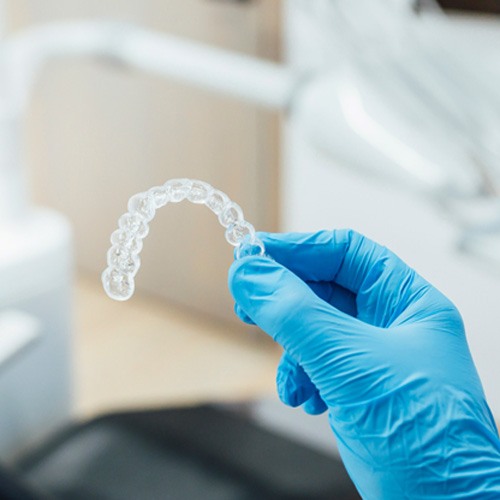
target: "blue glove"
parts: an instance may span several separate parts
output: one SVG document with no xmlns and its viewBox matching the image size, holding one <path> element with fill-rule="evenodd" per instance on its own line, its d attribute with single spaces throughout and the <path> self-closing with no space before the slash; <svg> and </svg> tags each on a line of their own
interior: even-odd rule
<svg viewBox="0 0 500 500">
<path fill-rule="evenodd" d="M 500 498 L 500 443 L 495 425 L 468 347 L 460 314 L 451 302 L 390 251 L 353 231 L 337 230 L 308 234 L 260 234 L 270 257 L 246 257 L 233 263 L 229 275 L 229 285 L 240 318 L 259 326 L 285 349 L 277 377 L 278 392 L 283 402 L 292 406 L 302 405 L 311 414 L 327 410 L 343 462 L 363 498 L 386 499 Z"/>
</svg>

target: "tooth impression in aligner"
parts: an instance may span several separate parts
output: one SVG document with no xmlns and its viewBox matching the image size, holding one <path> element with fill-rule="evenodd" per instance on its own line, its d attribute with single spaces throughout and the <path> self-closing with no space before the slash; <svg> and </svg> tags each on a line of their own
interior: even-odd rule
<svg viewBox="0 0 500 500">
<path fill-rule="evenodd" d="M 107 267 L 102 274 L 102 281 L 104 289 L 109 297 L 119 301 L 127 300 L 133 295 L 135 288 L 134 278 L 138 271 L 140 266 L 139 254 L 142 248 L 142 241 L 147 235 L 149 231 L 149 222 L 154 218 L 156 210 L 170 203 L 176 203 L 187 200 L 195 204 L 204 204 L 217 216 L 220 223 L 226 229 L 225 234 L 226 241 L 236 248 L 236 259 L 250 255 L 264 255 L 265 249 L 263 242 L 257 237 L 253 225 L 244 220 L 243 212 L 240 206 L 229 199 L 225 193 L 214 188 L 208 183 L 199 180 L 182 178 L 169 180 L 161 186 L 156 186 L 145 192 L 139 193 L 131 197 L 128 203 L 128 212 L 122 215 L 118 222 L 119 228 L 111 234 L 111 241 L 112 245 L 107 255 Z"/>
</svg>

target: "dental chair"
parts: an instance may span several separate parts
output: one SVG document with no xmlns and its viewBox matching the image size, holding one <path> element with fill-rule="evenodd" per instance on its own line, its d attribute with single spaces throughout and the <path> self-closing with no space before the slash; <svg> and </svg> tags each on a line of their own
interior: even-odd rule
<svg viewBox="0 0 500 500">
<path fill-rule="evenodd" d="M 0 468 L 0 498 L 7 500 L 112 500 L 201 499 L 205 500 L 336 499 L 351 500 L 359 497 L 341 462 L 336 458 L 269 431 L 252 421 L 243 413 L 213 406 L 200 406 L 191 408 L 157 410 L 109 414 L 81 423 L 76 423 L 58 432 L 35 449 L 26 453 L 8 468 Z"/>
</svg>

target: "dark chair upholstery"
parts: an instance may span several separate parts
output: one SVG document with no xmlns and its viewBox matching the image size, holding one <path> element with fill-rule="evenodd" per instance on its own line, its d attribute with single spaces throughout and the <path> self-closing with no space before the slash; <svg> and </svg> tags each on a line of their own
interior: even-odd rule
<svg viewBox="0 0 500 500">
<path fill-rule="evenodd" d="M 262 428 L 242 415 L 215 407 L 201 406 L 191 408 L 119 413 L 107 415 L 67 428 L 15 464 L 16 475 L 6 470 L 0 471 L 0 498 L 7 500 L 37 500 L 41 499 L 72 500 L 195 500 L 306 499 L 310 500 L 333 499 L 351 500 L 359 497 L 340 461 L 335 458 L 312 449 Z"/>
</svg>

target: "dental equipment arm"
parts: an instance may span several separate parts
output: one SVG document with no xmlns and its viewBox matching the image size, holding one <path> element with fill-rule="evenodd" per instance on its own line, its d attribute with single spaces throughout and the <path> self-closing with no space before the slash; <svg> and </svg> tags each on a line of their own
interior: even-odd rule
<svg viewBox="0 0 500 500">
<path fill-rule="evenodd" d="M 316 21 L 330 37 L 323 42 L 334 47 L 342 46 L 344 58 L 326 62 L 332 69 L 330 80 L 324 68 L 305 90 L 298 104 L 301 120 L 306 122 L 312 140 L 330 155 L 352 166 L 402 181 L 411 188 L 436 195 L 441 203 L 456 198 L 484 198 L 496 181 L 498 158 L 493 156 L 485 143 L 488 133 L 499 129 L 499 91 L 491 92 L 487 81 L 479 82 L 478 77 L 444 42 L 452 36 L 452 22 L 446 16 L 438 14 L 419 16 L 413 12 L 411 2 L 406 0 L 350 2 L 346 0 L 317 2 Z M 348 147 L 358 155 L 345 151 Z M 337 132 L 343 116 L 345 121 Z M 353 143 L 360 138 L 359 147 Z M 337 99 L 340 105 L 333 105 Z"/>
<path fill-rule="evenodd" d="M 184 40 L 122 23 L 102 22 L 53 23 L 27 30 L 6 40 L 0 49 L 0 142 L 0 223 L 13 220 L 25 213 L 28 205 L 25 189 L 26 183 L 20 159 L 20 142 L 22 121 L 36 77 L 49 60 L 80 57 L 99 57 L 132 68 L 136 68 L 163 77 L 175 79 L 213 91 L 223 93 L 265 107 L 280 109 L 286 108 L 290 102 L 297 80 L 295 73 L 278 64 L 209 47 L 203 44 Z"/>
<path fill-rule="evenodd" d="M 157 75 L 175 79 L 271 108 L 284 109 L 289 102 L 296 82 L 295 74 L 282 65 L 220 49 L 208 47 L 204 44 L 186 40 L 173 36 L 157 33 L 125 23 L 100 21 L 95 22 L 54 23 L 31 29 L 11 38 L 5 45 L 4 51 L 6 63 L 5 74 L 11 83 L 10 93 L 17 96 L 16 103 L 25 107 L 29 97 L 30 88 L 41 67 L 49 60 L 81 56 L 94 56 L 106 58 L 132 68 L 136 68 Z"/>
</svg>

